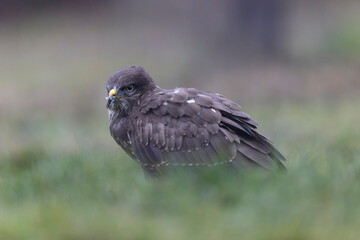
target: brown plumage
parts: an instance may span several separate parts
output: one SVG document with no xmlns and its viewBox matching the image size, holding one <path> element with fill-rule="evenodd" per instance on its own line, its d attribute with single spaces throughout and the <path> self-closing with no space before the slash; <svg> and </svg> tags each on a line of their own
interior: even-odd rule
<svg viewBox="0 0 360 240">
<path fill-rule="evenodd" d="M 139 163 L 147 175 L 155 176 L 164 173 L 168 168 L 177 167 L 186 167 L 195 168 L 203 166 L 215 166 L 223 164 L 236 168 L 246 168 L 257 166 L 269 169 L 284 168 L 285 159 L 272 145 L 268 139 L 256 131 L 258 123 L 251 119 L 249 115 L 239 110 L 241 106 L 219 94 L 197 90 L 193 88 L 178 88 L 171 90 L 160 89 L 142 67 L 136 66 L 130 66 L 114 73 L 109 79 L 106 87 L 109 94 L 107 105 L 109 116 L 109 126 L 111 135 L 120 146 L 135 160 Z"/>
</svg>

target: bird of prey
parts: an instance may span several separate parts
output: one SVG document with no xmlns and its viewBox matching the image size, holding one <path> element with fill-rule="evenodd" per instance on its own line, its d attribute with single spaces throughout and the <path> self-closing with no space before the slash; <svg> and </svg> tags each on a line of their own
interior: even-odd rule
<svg viewBox="0 0 360 240">
<path fill-rule="evenodd" d="M 130 157 L 140 164 L 146 176 L 157 176 L 162 175 L 170 168 L 191 168 L 212 167 L 225 164 L 231 168 L 238 168 L 247 169 L 253 167 L 259 167 L 267 169 L 284 169 L 285 159 L 279 151 L 274 148 L 269 139 L 256 131 L 258 123 L 251 119 L 249 115 L 239 110 L 240 106 L 236 103 L 219 94 L 206 91 L 202 91 L 192 88 L 176 88 L 172 90 L 162 89 L 156 85 L 148 73 L 141 66 L 130 66 L 112 74 L 107 83 L 106 88 L 108 93 L 107 100 L 107 106 L 109 118 L 109 126 L 111 135 Z"/>
</svg>

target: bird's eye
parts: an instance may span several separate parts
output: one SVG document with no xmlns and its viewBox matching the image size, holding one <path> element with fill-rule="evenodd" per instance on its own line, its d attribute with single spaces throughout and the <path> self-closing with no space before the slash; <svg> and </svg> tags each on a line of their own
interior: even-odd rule
<svg viewBox="0 0 360 240">
<path fill-rule="evenodd" d="M 134 85 L 130 85 L 126 87 L 125 90 L 127 93 L 132 93 L 135 89 Z"/>
</svg>

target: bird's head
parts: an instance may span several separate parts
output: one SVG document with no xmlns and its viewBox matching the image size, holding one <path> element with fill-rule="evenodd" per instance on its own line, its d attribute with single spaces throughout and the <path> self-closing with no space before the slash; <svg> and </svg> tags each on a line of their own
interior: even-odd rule
<svg viewBox="0 0 360 240">
<path fill-rule="evenodd" d="M 109 111 L 116 113 L 120 113 L 123 115 L 127 115 L 129 110 L 130 109 L 137 104 L 138 100 L 152 91 L 157 87 L 151 77 L 145 71 L 142 67 L 138 66 L 130 66 L 116 72 L 111 75 L 107 83 L 106 88 L 108 93 L 107 100 L 107 107 Z"/>
</svg>

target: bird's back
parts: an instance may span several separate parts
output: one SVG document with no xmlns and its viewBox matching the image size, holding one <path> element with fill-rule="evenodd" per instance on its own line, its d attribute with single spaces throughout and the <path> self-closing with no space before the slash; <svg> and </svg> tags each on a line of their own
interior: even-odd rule
<svg viewBox="0 0 360 240">
<path fill-rule="evenodd" d="M 130 125 L 124 126 L 126 141 L 127 152 L 141 165 L 146 172 L 155 175 L 160 174 L 172 167 L 205 167 L 221 165 L 227 165 L 237 168 L 245 168 L 257 166 L 268 169 L 284 168 L 283 163 L 285 159 L 272 145 L 269 140 L 256 131 L 258 124 L 245 113 L 239 110 L 239 105 L 221 95 L 209 92 L 201 91 L 191 88 L 179 88 L 172 90 L 165 90 L 157 88 L 153 93 L 143 97 L 134 108 L 128 120 Z M 128 149 L 131 144 L 131 150 Z"/>
</svg>

